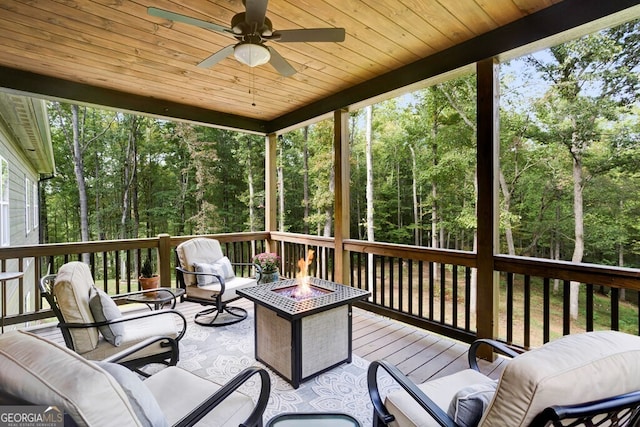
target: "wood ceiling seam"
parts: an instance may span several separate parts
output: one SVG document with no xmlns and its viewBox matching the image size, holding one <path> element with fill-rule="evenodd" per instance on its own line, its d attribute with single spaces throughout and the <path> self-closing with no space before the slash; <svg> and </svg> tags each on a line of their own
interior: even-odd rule
<svg viewBox="0 0 640 427">
<path fill-rule="evenodd" d="M 479 7 L 486 11 L 485 12 L 491 16 L 498 26 L 503 26 L 525 15 L 515 4 L 512 0 L 497 2 L 494 0 L 475 0 Z M 519 17 L 514 20 L 513 16 Z"/>
<path fill-rule="evenodd" d="M 268 82 L 259 82 L 262 84 L 268 84 L 272 85 L 274 84 L 273 80 Z M 184 64 L 176 64 L 176 68 L 177 67 L 182 70 L 183 65 Z M 85 34 L 81 40 L 84 41 L 82 42 L 86 41 L 86 36 Z M 275 73 L 273 74 L 276 76 L 276 80 L 277 79 L 281 78 Z M 288 93 L 295 94 L 295 90 L 293 90 Z M 43 25 L 48 25 L 48 23 L 44 21 Z M 336 82 L 335 81 L 330 84 L 336 84 Z M 175 70 L 177 71 L 181 73 L 180 70 Z M 248 84 L 246 88 L 250 87 Z M 55 27 L 52 23 L 51 26 Z M 121 44 L 116 45 L 119 47 L 120 45 Z"/>
<path fill-rule="evenodd" d="M 183 86 L 184 90 L 193 92 L 193 96 L 197 97 L 202 91 L 221 90 L 219 91 L 237 92 L 235 96 L 243 94 L 242 90 L 234 87 L 230 90 L 227 86 L 217 85 L 214 87 L 202 87 L 194 89 L 190 87 L 189 83 L 193 80 L 185 78 L 179 79 L 178 73 L 172 72 L 163 73 L 168 81 L 173 81 L 176 88 Z M 114 70 L 107 68 L 102 68 L 103 70 L 128 75 L 127 67 L 134 65 L 129 62 L 123 62 L 122 65 L 115 65 L 108 62 L 103 62 L 102 57 L 99 52 L 92 52 L 84 50 L 86 54 L 84 59 L 92 59 L 99 63 L 103 63 L 107 66 L 112 66 L 119 67 Z M 23 34 L 21 39 L 16 39 L 15 42 L 21 44 L 21 49 L 30 48 L 32 51 L 38 44 L 33 41 L 23 41 L 34 35 L 31 34 Z M 57 51 L 68 58 L 78 54 L 81 49 L 70 46 L 70 51 Z M 4 36 L 4 41 L 10 40 L 17 33 L 11 32 Z M 56 51 L 43 50 L 41 54 L 49 56 L 54 55 Z M 162 71 L 158 69 L 147 70 L 140 70 L 140 72 L 155 75 L 152 71 Z M 6 28 L 11 28 L 11 23 L 6 23 Z M 290 92 L 286 92 L 285 95 L 289 96 Z M 76 63 L 81 64 L 82 60 Z"/>
<path fill-rule="evenodd" d="M 340 45 L 331 43 L 332 48 L 328 50 L 319 50 L 312 44 L 307 44 L 302 48 L 296 49 L 291 46 L 300 43 L 289 43 L 285 44 L 276 44 L 277 50 L 290 53 L 283 55 L 291 62 L 297 63 L 301 69 L 307 69 L 326 70 L 331 73 L 334 67 L 338 70 L 342 70 L 342 77 L 337 73 L 332 76 L 344 80 L 344 76 L 366 73 L 370 76 L 376 75 L 366 68 L 362 68 L 352 59 L 354 54 L 352 51 L 340 55 L 342 51 Z M 222 41 L 216 48 L 211 49 L 203 48 L 204 53 L 200 54 L 194 54 L 193 66 L 201 60 L 220 49 L 236 42 L 232 37 L 226 37 L 215 32 L 180 23 L 176 26 L 159 23 L 155 23 L 159 28 L 154 34 L 172 41 L 176 39 L 173 32 L 185 35 L 185 37 L 192 37 L 194 32 L 198 32 L 202 33 L 202 37 L 197 37 L 197 40 L 210 37 L 217 38 L 224 37 L 228 41 L 225 45 Z M 322 62 L 320 66 L 312 67 L 308 64 L 310 60 Z M 233 59 L 225 59 L 220 65 L 228 65 L 232 63 Z M 172 22 L 158 18 L 154 18 L 161 22 Z M 335 62 L 335 58 L 342 58 L 343 61 Z M 177 51 L 182 47 L 176 47 Z M 290 54 L 295 51 L 295 55 Z"/>
<path fill-rule="evenodd" d="M 458 20 L 475 36 L 488 32 L 498 27 L 497 23 L 485 12 L 478 5 L 474 0 L 468 0 L 464 2 L 456 2 L 450 1 L 441 3 L 452 15 L 458 17 Z M 500 2 L 504 0 L 496 0 L 496 2 Z M 463 15 L 464 20 L 460 19 Z"/>
<path fill-rule="evenodd" d="M 166 89 L 156 88 L 157 95 L 164 95 L 162 99 L 187 105 L 192 101 L 200 99 L 202 102 L 195 104 L 214 111 L 215 107 L 219 108 L 223 105 L 227 106 L 234 111 L 242 111 L 256 117 L 256 110 L 250 107 L 251 102 L 248 98 L 246 104 L 239 103 L 237 95 L 227 98 L 221 95 L 222 91 L 218 92 L 216 100 L 212 103 L 209 98 L 202 98 L 204 93 L 197 93 L 187 96 L 182 92 L 178 92 L 174 89 Z M 57 75 L 62 76 L 68 80 L 88 84 L 95 84 L 95 82 L 89 81 L 76 73 L 70 73 L 65 68 L 58 70 L 55 64 L 46 61 L 47 57 L 34 52 L 34 59 L 39 59 L 42 66 L 29 71 L 45 74 L 49 73 L 53 70 L 57 71 Z M 139 79 L 134 79 L 130 80 L 128 75 L 122 75 L 118 80 L 118 84 L 134 93 L 138 93 L 139 85 Z M 112 74 L 98 74 L 103 84 L 99 86 L 106 89 L 115 90 L 113 85 L 108 84 L 109 81 L 113 81 Z M 8 64 L 17 67 L 23 64 L 17 64 L 7 60 Z M 10 46 L 5 46 L 6 51 L 11 52 L 14 48 Z M 0 39 L 0 47 L 4 41 Z M 141 93 L 140 96 L 150 96 Z M 261 117 L 263 112 L 258 112 Z M 18 53 L 21 49 L 15 49 Z M 181 96 L 176 96 L 177 92 Z"/>
<path fill-rule="evenodd" d="M 399 0 L 402 4 L 411 9 L 424 20 L 428 22 L 453 44 L 462 42 L 471 38 L 472 34 L 462 23 L 445 8 L 442 6 L 440 1 L 408 0 Z"/>
<path fill-rule="evenodd" d="M 340 64 L 351 64 L 351 67 L 344 69 L 345 72 L 352 73 L 358 71 L 354 67 L 360 68 L 356 63 L 350 59 L 354 54 L 359 55 L 357 52 L 350 51 L 341 55 L 340 52 L 340 45 L 332 43 L 330 51 L 324 50 L 320 52 L 324 53 L 318 57 L 317 50 L 313 56 L 310 52 L 314 49 L 315 44 L 299 43 L 295 43 L 279 44 L 277 43 L 271 46 L 275 46 L 279 50 L 283 48 L 297 53 L 304 59 L 297 59 L 297 63 L 308 63 L 308 59 L 312 58 L 316 60 L 320 58 L 326 57 L 327 59 L 323 61 L 325 65 L 336 65 L 330 60 L 340 57 L 345 61 Z M 229 42 L 225 44 L 221 41 L 219 46 L 215 49 L 210 49 L 206 51 L 209 52 L 200 58 L 203 58 L 216 51 L 226 46 L 236 42 L 234 38 L 222 35 L 216 32 L 180 23 L 176 26 L 172 25 L 168 26 L 161 24 L 156 24 L 172 31 L 177 31 L 190 37 L 194 32 L 198 32 L 202 33 L 202 39 L 206 36 L 221 39 L 223 37 Z M 171 22 L 158 18 L 148 17 L 151 19 L 155 19 L 159 22 Z M 292 45 L 304 45 L 304 48 L 295 49 Z M 111 2 L 106 0 L 105 5 L 110 8 Z M 224 26 L 226 23 L 213 22 Z M 359 72 L 367 72 L 365 68 Z M 156 33 L 159 35 L 166 35 L 166 34 Z M 167 7 L 171 10 L 171 6 Z"/>
</svg>

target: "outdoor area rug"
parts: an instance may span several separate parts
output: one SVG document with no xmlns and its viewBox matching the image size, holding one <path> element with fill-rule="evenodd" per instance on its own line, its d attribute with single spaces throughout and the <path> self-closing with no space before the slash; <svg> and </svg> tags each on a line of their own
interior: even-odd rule
<svg viewBox="0 0 640 427">
<path fill-rule="evenodd" d="M 339 412 L 346 413 L 358 419 L 363 427 L 370 427 L 372 423 L 372 405 L 368 395 L 366 374 L 369 362 L 353 354 L 353 361 L 349 364 L 343 364 L 319 376 L 302 383 L 297 390 L 278 375 L 269 369 L 272 387 L 269 403 L 264 415 L 265 424 L 271 417 L 284 412 Z M 246 320 L 229 326 L 215 328 L 190 325 L 185 336 L 181 341 L 181 350 L 179 366 L 198 375 L 223 384 L 245 368 L 252 366 L 266 367 L 254 359 L 254 325 L 253 310 L 249 310 L 249 315 Z M 241 390 L 251 396 L 257 397 L 260 387 L 258 376 L 254 376 Z M 382 375 L 380 382 L 383 395 L 397 387 L 388 376 Z"/>
</svg>

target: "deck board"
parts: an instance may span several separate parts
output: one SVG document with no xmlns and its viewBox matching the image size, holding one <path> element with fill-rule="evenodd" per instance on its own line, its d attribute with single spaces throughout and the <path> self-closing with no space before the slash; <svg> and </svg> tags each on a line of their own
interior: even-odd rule
<svg viewBox="0 0 640 427">
<path fill-rule="evenodd" d="M 395 365 L 414 382 L 419 383 L 468 368 L 467 357 L 468 345 L 367 311 L 353 307 L 352 347 L 354 354 L 370 362 L 383 359 Z M 32 332 L 58 343 L 65 345 L 62 336 L 55 323 L 27 328 Z M 498 378 L 505 364 L 505 359 L 499 357 L 494 362 L 480 361 L 482 371 L 493 378 Z M 192 325 L 194 314 L 203 309 L 201 305 L 189 302 L 177 303 L 176 309 L 182 313 Z M 247 309 L 252 309 L 253 305 L 250 301 L 242 299 L 232 304 Z"/>
</svg>

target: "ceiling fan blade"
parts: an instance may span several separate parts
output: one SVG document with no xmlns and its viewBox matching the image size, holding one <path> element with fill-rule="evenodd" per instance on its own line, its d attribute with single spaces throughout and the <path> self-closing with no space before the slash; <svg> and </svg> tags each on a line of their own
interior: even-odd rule
<svg viewBox="0 0 640 427">
<path fill-rule="evenodd" d="M 201 68 L 208 68 L 214 65 L 229 56 L 234 52 L 234 45 L 229 45 L 200 62 L 197 66 Z"/>
<path fill-rule="evenodd" d="M 270 61 L 269 61 L 272 66 L 283 76 L 288 77 L 296 73 L 296 71 L 276 50 L 269 46 L 268 45 L 268 49 L 271 55 Z"/>
<path fill-rule="evenodd" d="M 180 22 L 215 31 L 228 33 L 231 32 L 230 29 L 224 27 L 210 22 L 194 18 L 176 13 L 152 7 L 148 7 L 147 11 L 149 15 L 158 17 L 166 19 L 177 22 Z"/>
<path fill-rule="evenodd" d="M 245 21 L 250 24 L 255 23 L 258 29 L 262 28 L 264 23 L 267 9 L 268 0 L 245 0 L 246 13 L 245 17 Z"/>
<path fill-rule="evenodd" d="M 314 29 L 299 29 L 275 31 L 273 35 L 268 39 L 280 42 L 343 42 L 345 39 L 345 28 L 316 28 Z"/>
</svg>

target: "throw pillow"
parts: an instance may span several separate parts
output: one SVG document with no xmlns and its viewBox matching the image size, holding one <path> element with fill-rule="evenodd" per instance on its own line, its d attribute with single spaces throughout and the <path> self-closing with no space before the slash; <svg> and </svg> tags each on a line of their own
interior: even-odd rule
<svg viewBox="0 0 640 427">
<path fill-rule="evenodd" d="M 204 286 L 219 283 L 219 281 L 217 277 L 212 274 L 217 274 L 224 277 L 223 273 L 220 269 L 220 267 L 215 264 L 205 263 L 194 263 L 193 266 L 195 272 L 204 273 L 209 273 L 206 275 L 196 275 L 196 281 L 198 286 Z"/>
<path fill-rule="evenodd" d="M 133 409 L 138 419 L 143 426 L 156 427 L 161 427 L 168 426 L 166 418 L 152 393 L 140 378 L 128 369 L 121 365 L 115 363 L 101 362 L 95 362 L 98 366 L 106 371 L 117 381 L 126 394 Z"/>
<path fill-rule="evenodd" d="M 484 412 L 493 398 L 497 387 L 497 381 L 493 381 L 488 383 L 476 384 L 465 387 L 456 393 L 450 403 L 448 414 L 456 423 L 459 427 L 474 427 L 478 425 Z"/>
<path fill-rule="evenodd" d="M 234 272 L 233 267 L 228 257 L 224 256 L 218 260 L 214 265 L 219 266 L 221 273 L 222 276 L 226 279 L 234 278 L 235 276 Z"/>
<path fill-rule="evenodd" d="M 91 291 L 91 296 L 89 302 L 89 308 L 96 322 L 109 321 L 123 317 L 115 302 L 103 291 L 93 287 Z M 98 329 L 106 340 L 114 346 L 120 346 L 125 330 L 124 323 L 115 323 L 108 325 L 100 326 Z"/>
</svg>

